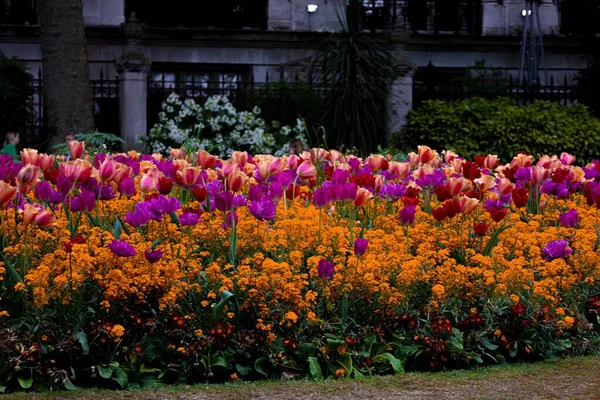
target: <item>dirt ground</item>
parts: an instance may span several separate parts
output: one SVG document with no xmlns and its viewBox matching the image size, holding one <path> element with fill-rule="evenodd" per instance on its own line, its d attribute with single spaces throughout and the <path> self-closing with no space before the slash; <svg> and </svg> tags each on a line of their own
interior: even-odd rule
<svg viewBox="0 0 600 400">
<path fill-rule="evenodd" d="M 192 400 L 215 399 L 223 400 L 246 399 L 341 399 L 345 400 L 424 399 L 448 400 L 487 399 L 600 399 L 600 357 L 587 357 L 553 361 L 537 364 L 526 364 L 485 368 L 469 371 L 458 371 L 438 373 L 410 374 L 371 378 L 358 381 L 340 381 L 321 383 L 305 381 L 244 383 L 204 386 L 116 392 L 104 391 L 85 391 L 48 394 L 21 394 L 2 396 L 2 400 L 41 399 L 55 400 L 70 399 L 97 400 L 101 399 L 138 400 Z"/>
</svg>

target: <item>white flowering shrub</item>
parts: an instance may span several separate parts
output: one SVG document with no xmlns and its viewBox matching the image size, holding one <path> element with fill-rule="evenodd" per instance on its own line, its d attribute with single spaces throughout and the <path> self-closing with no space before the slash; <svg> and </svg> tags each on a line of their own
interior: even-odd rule
<svg viewBox="0 0 600 400">
<path fill-rule="evenodd" d="M 298 119 L 295 127 L 281 126 L 278 121 L 267 122 L 259 116 L 261 111 L 257 106 L 251 111 L 238 111 L 225 96 L 210 96 L 203 105 L 199 105 L 192 99 L 183 100 L 175 93 L 171 93 L 162 105 L 162 110 L 159 114 L 159 122 L 153 126 L 147 137 L 141 138 L 145 143 L 149 153 L 167 153 L 173 148 L 185 147 L 190 150 L 204 149 L 221 157 L 227 157 L 234 151 L 247 151 L 253 154 L 267 154 L 282 155 L 288 152 L 288 142 L 293 139 L 302 139 L 305 128 L 303 121 Z"/>
</svg>

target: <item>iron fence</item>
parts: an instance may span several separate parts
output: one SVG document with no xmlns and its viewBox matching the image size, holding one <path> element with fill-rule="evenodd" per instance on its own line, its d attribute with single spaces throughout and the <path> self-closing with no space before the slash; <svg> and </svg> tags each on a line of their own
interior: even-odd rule
<svg viewBox="0 0 600 400">
<path fill-rule="evenodd" d="M 540 100 L 550 101 L 568 106 L 577 102 L 577 94 L 578 86 L 569 85 L 566 75 L 562 83 L 556 83 L 552 75 L 547 84 L 527 85 L 527 81 L 523 86 L 511 77 L 507 80 L 502 82 L 473 81 L 468 83 L 457 81 L 442 83 L 415 81 L 413 85 L 413 108 L 419 108 L 426 100 L 440 100 L 446 102 L 452 102 L 474 97 L 479 97 L 490 99 L 505 97 L 510 98 L 520 105 L 528 104 Z"/>
<path fill-rule="evenodd" d="M 94 121 L 95 127 L 99 132 L 119 134 L 119 91 L 120 83 L 118 77 L 115 79 L 105 79 L 103 71 L 101 69 L 99 78 L 90 81 L 94 103 Z M 21 132 L 22 140 L 22 147 L 40 148 L 44 146 L 47 141 L 47 132 L 45 128 L 45 123 L 43 101 L 43 77 L 40 69 L 35 77 L 31 80 L 30 84 L 28 100 L 26 106 L 29 112 L 30 117 L 25 122 Z"/>
<path fill-rule="evenodd" d="M 318 84 L 302 79 L 298 74 L 287 79 L 271 80 L 267 73 L 263 82 L 239 79 L 233 80 L 196 80 L 193 75 L 188 79 L 178 79 L 167 80 L 163 74 L 160 80 L 148 79 L 148 96 L 147 111 L 149 128 L 159 121 L 159 114 L 162 110 L 162 105 L 171 93 L 176 93 L 181 99 L 193 99 L 197 104 L 202 104 L 210 97 L 215 95 L 226 96 L 231 104 L 238 110 L 251 110 L 254 106 L 258 106 L 262 109 L 261 117 L 270 120 L 282 120 L 282 114 L 294 116 L 303 116 L 301 111 L 314 105 L 307 102 L 319 102 L 326 96 L 328 89 L 326 85 Z"/>
<path fill-rule="evenodd" d="M 375 30 L 393 28 L 400 28 L 413 33 L 445 33 L 475 35 L 481 34 L 482 26 L 482 9 L 481 0 L 362 0 L 362 28 L 366 30 Z"/>
</svg>

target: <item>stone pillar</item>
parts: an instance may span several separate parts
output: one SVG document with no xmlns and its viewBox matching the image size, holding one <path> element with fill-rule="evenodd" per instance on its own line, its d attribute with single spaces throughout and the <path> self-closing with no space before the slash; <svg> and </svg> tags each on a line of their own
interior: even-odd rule
<svg viewBox="0 0 600 400">
<path fill-rule="evenodd" d="M 130 20 L 122 25 L 123 34 L 129 40 L 121 56 L 116 62 L 117 70 L 120 76 L 120 134 L 126 145 L 126 150 L 143 150 L 144 144 L 137 138 L 147 136 L 147 81 L 148 73 L 151 63 L 139 45 L 139 41 L 145 33 L 145 27 L 137 21 L 133 12 Z"/>
<path fill-rule="evenodd" d="M 125 21 L 124 12 L 124 0 L 83 0 L 83 12 L 85 25 L 92 26 L 102 25 L 103 26 L 118 26 Z"/>
<path fill-rule="evenodd" d="M 494 0 L 482 0 L 482 35 L 499 36 L 507 34 L 507 22 L 506 7 L 502 1 Z"/>
<path fill-rule="evenodd" d="M 395 42 L 394 55 L 400 68 L 401 73 L 393 82 L 390 89 L 388 100 L 388 125 L 387 130 L 388 142 L 393 134 L 398 133 L 405 124 L 408 112 L 412 110 L 413 78 L 416 71 L 416 66 L 409 58 L 404 45 L 408 39 L 408 35 L 404 32 L 397 30 L 393 30 L 390 35 L 390 39 Z"/>
<path fill-rule="evenodd" d="M 269 0 L 268 5 L 268 29 L 278 31 L 283 30 L 287 31 L 292 29 L 292 3 L 287 1 L 275 0 Z"/>
<path fill-rule="evenodd" d="M 558 5 L 554 1 L 550 0 L 541 0 L 541 4 L 539 5 L 539 9 L 540 23 L 542 31 L 544 35 L 558 35 L 560 30 L 560 26 Z"/>
</svg>

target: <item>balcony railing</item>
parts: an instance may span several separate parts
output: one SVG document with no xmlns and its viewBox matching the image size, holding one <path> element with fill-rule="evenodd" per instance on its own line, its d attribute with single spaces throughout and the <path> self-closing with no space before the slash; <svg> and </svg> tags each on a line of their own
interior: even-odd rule
<svg viewBox="0 0 600 400">
<path fill-rule="evenodd" d="M 205 28 L 228 29 L 266 29 L 267 21 L 267 0 L 228 0 L 206 1 L 170 0 L 167 6 L 164 0 L 125 0 L 125 12 L 128 16 L 134 11 L 138 19 L 150 27 L 167 28 Z"/>
<path fill-rule="evenodd" d="M 400 28 L 413 33 L 443 33 L 477 35 L 481 34 L 482 20 L 482 11 L 481 0 L 362 0 L 362 27 L 366 30 L 374 30 Z"/>
<path fill-rule="evenodd" d="M 14 0 L 10 2 L 0 1 L 0 25 L 37 25 L 38 21 L 37 6 L 38 0 Z"/>
</svg>

